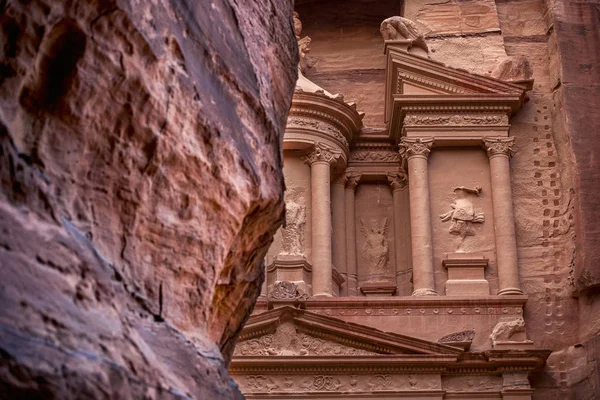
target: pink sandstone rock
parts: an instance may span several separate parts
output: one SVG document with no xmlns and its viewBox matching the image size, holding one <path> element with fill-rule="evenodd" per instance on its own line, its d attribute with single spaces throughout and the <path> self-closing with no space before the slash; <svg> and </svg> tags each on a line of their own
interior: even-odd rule
<svg viewBox="0 0 600 400">
<path fill-rule="evenodd" d="M 242 398 L 226 369 L 237 333 L 252 309 L 263 279 L 263 256 L 283 219 L 282 136 L 296 78 L 297 50 L 292 24 L 292 3 L 284 0 L 247 2 L 170 0 L 165 2 L 36 0 L 29 2 L 1 2 L 0 18 L 0 222 L 0 398 Z"/>
</svg>

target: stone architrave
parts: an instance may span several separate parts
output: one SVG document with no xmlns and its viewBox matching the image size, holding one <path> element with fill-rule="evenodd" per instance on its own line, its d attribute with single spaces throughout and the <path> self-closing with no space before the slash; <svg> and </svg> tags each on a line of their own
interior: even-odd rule
<svg viewBox="0 0 600 400">
<path fill-rule="evenodd" d="M 317 142 L 312 151 L 303 160 L 311 166 L 311 195 L 312 217 L 312 256 L 313 260 L 312 280 L 313 296 L 333 296 L 332 262 L 332 245 L 331 234 L 332 226 L 330 180 L 331 164 L 339 158 L 340 154 L 324 144 Z"/>
<path fill-rule="evenodd" d="M 428 157 L 434 142 L 434 138 L 409 138 L 403 137 L 400 146 L 400 153 L 407 159 L 408 167 L 410 202 L 411 236 L 414 296 L 427 295 L 437 295 L 435 288 L 433 261 L 430 204 L 428 168 Z"/>
<path fill-rule="evenodd" d="M 499 295 L 519 295 L 524 294 L 520 288 L 514 214 L 513 208 L 510 169 L 510 158 L 513 151 L 514 137 L 500 137 L 498 138 L 484 138 L 483 143 L 488 155 L 490 164 L 493 209 L 494 215 L 496 252 L 499 286 Z"/>
</svg>

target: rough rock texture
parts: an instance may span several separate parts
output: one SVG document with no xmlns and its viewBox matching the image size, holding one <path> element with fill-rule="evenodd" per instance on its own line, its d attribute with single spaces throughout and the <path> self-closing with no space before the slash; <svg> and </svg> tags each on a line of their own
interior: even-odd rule
<svg viewBox="0 0 600 400">
<path fill-rule="evenodd" d="M 235 398 L 241 396 L 225 370 L 237 332 L 252 309 L 263 279 L 262 260 L 276 230 L 283 220 L 283 185 L 280 144 L 296 78 L 297 48 L 292 26 L 292 2 L 284 0 L 239 1 L 233 0 L 95 1 L 37 0 L 25 2 L 0 0 L 0 305 L 0 398 Z"/>
</svg>

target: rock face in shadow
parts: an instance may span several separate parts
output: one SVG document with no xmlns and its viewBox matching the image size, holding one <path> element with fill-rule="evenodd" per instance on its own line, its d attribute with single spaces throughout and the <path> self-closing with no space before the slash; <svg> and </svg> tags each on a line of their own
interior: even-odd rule
<svg viewBox="0 0 600 400">
<path fill-rule="evenodd" d="M 237 333 L 252 309 L 263 279 L 262 259 L 283 219 L 282 136 L 296 78 L 297 50 L 292 25 L 292 1 L 282 0 L 243 2 L 231 0 L 96 1 L 36 0 L 28 2 L 0 1 L 0 305 L 0 398 L 242 398 L 226 369 Z"/>
</svg>

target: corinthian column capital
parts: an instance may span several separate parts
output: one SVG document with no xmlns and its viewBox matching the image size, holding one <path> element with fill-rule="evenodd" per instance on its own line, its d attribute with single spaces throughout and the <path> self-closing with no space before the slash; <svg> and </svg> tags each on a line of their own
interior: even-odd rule
<svg viewBox="0 0 600 400">
<path fill-rule="evenodd" d="M 489 137 L 483 139 L 483 145 L 486 150 L 489 157 L 499 155 L 503 155 L 509 157 L 513 155 L 514 151 L 513 146 L 515 141 L 515 137 Z"/>
<path fill-rule="evenodd" d="M 359 182 L 362 176 L 362 174 L 354 172 L 351 172 L 346 174 L 346 187 L 353 189 L 355 189 Z"/>
<path fill-rule="evenodd" d="M 399 146 L 399 151 L 401 156 L 409 158 L 416 156 L 428 158 L 429 154 L 434 143 L 434 138 L 411 138 L 403 137 Z"/>
<path fill-rule="evenodd" d="M 403 190 L 407 185 L 408 181 L 408 177 L 405 171 L 403 169 L 402 171 L 393 173 L 388 173 L 387 178 L 391 187 L 393 192 L 397 191 L 398 190 Z"/>
<path fill-rule="evenodd" d="M 304 162 L 310 165 L 319 162 L 333 163 L 335 161 L 339 158 L 341 154 L 337 152 L 332 148 L 323 144 L 324 143 L 317 142 L 314 147 L 313 151 L 308 154 L 304 157 L 302 159 Z"/>
</svg>

